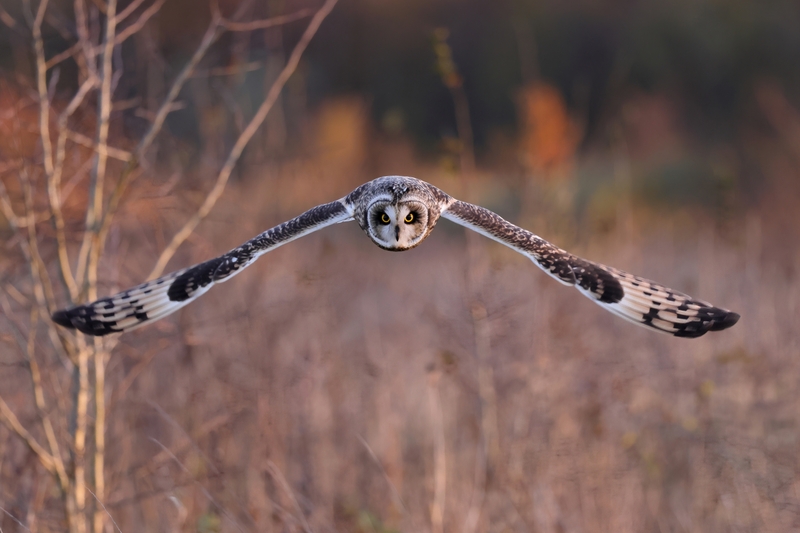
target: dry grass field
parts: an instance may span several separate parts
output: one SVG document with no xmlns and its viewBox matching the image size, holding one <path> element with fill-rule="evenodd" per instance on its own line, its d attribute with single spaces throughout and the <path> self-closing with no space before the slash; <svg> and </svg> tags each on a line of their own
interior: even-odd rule
<svg viewBox="0 0 800 533">
<path fill-rule="evenodd" d="M 221 12 L 186 10 L 186 1 L 1 2 L 0 103 L 0 532 L 552 533 L 800 532 L 800 107 L 793 91 L 795 37 L 789 1 L 741 13 L 713 2 L 619 5 L 606 14 L 593 3 L 524 2 L 506 14 L 501 3 L 436 3 L 342 2 L 291 3 L 221 2 Z M 574 253 L 649 278 L 742 314 L 736 327 L 689 341 L 628 324 L 551 279 L 524 257 L 443 220 L 424 244 L 404 253 L 387 253 L 374 246 L 355 223 L 337 225 L 281 247 L 184 309 L 140 330 L 97 340 L 53 326 L 47 314 L 60 307 L 109 295 L 146 280 L 160 260 L 168 272 L 209 259 L 313 206 L 342 197 L 367 180 L 390 173 L 417 176 L 460 198 L 486 207 Z M 432 25 L 453 9 L 459 13 L 447 28 Z"/>
<path fill-rule="evenodd" d="M 800 293 L 797 277 L 796 228 L 775 231 L 782 218 L 764 205 L 720 228 L 710 217 L 626 212 L 627 220 L 604 232 L 585 229 L 572 238 L 571 251 L 656 279 L 742 313 L 741 322 L 732 330 L 689 341 L 643 330 L 610 315 L 573 290 L 558 285 L 523 258 L 491 242 L 470 237 L 445 220 L 420 248 L 401 254 L 386 253 L 371 244 L 354 223 L 337 226 L 281 248 L 175 316 L 121 338 L 112 352 L 106 378 L 113 386 L 108 408 L 106 507 L 122 531 L 701 531 L 787 531 L 798 527 L 798 337 L 796 331 Z M 307 207 L 344 193 L 362 179 L 307 162 L 300 167 L 254 171 L 233 186 L 173 264 L 178 267 L 210 257 Z M 144 192 L 129 202 L 102 269 L 101 294 L 138 282 L 152 263 L 159 231 L 181 215 L 174 198 Z M 50 531 L 61 518 L 47 503 L 54 496 L 21 443 L 1 427 L 0 499 L 10 512 L 40 505 L 40 527 Z M 4 359 L 0 389 L 24 419 L 30 419 L 26 370 L 11 357 Z M 443 186 L 458 187 L 453 177 L 409 160 L 404 167 Z M 514 217 L 546 236 L 548 223 L 536 229 L 537 214 L 522 211 Z M 466 190 L 502 192 L 503 187 L 475 180 Z M 45 363 L 45 376 L 55 377 L 58 359 Z M 492 204 L 492 195 L 467 199 Z M 155 216 L 155 227 L 140 223 Z"/>
</svg>

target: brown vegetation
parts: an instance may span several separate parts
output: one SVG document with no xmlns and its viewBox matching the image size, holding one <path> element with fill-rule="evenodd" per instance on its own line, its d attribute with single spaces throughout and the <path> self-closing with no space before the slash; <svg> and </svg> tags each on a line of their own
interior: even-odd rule
<svg viewBox="0 0 800 533">
<path fill-rule="evenodd" d="M 632 182 L 669 158 L 640 135 L 651 121 L 682 139 L 661 97 L 631 97 L 627 110 L 645 110 L 619 119 L 616 145 L 582 159 L 563 137 L 557 169 L 537 168 L 535 177 L 523 169 L 458 173 L 415 157 L 404 140 L 385 140 L 371 131 L 364 102 L 355 97 L 327 101 L 308 125 L 305 153 L 273 163 L 244 165 L 237 179 L 227 181 L 236 158 L 210 157 L 215 173 L 191 180 L 159 161 L 137 174 L 103 236 L 85 220 L 96 193 L 98 138 L 98 116 L 86 110 L 92 125 L 81 127 L 91 146 L 66 138 L 60 195 L 49 194 L 56 166 L 48 169 L 39 119 L 47 93 L 0 93 L 0 128 L 32 128 L 41 139 L 2 153 L 3 246 L 0 261 L 0 517 L 2 531 L 302 531 L 407 532 L 614 531 L 786 531 L 800 528 L 797 448 L 800 440 L 797 318 L 800 314 L 800 228 L 796 213 L 800 167 L 797 112 L 776 84 L 765 83 L 756 93 L 766 128 L 748 132 L 750 157 L 764 172 L 756 197 L 730 190 L 714 205 L 649 204 L 649 192 Z M 96 344 L 52 327 L 46 315 L 54 306 L 110 293 L 141 281 L 168 265 L 177 268 L 212 257 L 303 210 L 341 195 L 374 176 L 400 172 L 422 178 L 475 203 L 483 204 L 583 256 L 647 276 L 742 313 L 741 322 L 731 330 L 690 341 L 659 335 L 618 319 L 544 275 L 526 259 L 443 221 L 425 244 L 404 254 L 388 254 L 374 247 L 355 224 L 339 225 L 276 250 L 184 310 L 147 328 Z M 142 161 L 141 145 L 113 133 L 108 176 L 115 187 Z M 720 180 L 735 170 L 723 148 L 708 154 L 676 142 L 669 151 L 712 159 Z M 610 175 L 581 199 L 581 173 Z M 54 102 L 52 140 L 60 139 L 62 104 Z M 516 145 L 521 159 L 542 137 L 537 133 Z M 103 213 L 115 197 L 109 185 L 100 197 Z M 62 277 L 83 256 L 82 276 Z M 554 121 L 565 131 L 567 116 Z"/>
</svg>

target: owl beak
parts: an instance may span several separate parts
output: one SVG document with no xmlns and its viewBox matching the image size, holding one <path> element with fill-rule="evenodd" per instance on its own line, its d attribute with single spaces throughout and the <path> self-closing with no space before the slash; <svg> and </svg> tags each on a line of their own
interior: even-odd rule
<svg viewBox="0 0 800 533">
<path fill-rule="evenodd" d="M 395 227 L 395 231 L 396 241 L 400 242 L 399 241 L 399 225 L 396 225 Z"/>
</svg>

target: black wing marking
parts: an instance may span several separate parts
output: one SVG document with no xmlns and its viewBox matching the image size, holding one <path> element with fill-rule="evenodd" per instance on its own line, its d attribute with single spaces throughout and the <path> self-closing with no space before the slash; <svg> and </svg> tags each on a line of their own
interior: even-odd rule
<svg viewBox="0 0 800 533">
<path fill-rule="evenodd" d="M 455 201 L 442 213 L 442 217 L 469 228 L 503 244 L 529 257 L 542 269 L 563 284 L 576 286 L 578 290 L 604 308 L 631 322 L 680 337 L 700 337 L 708 331 L 716 331 L 732 327 L 740 317 L 737 313 L 716 307 L 659 284 L 601 264 L 592 262 L 570 254 L 528 231 L 512 224 L 487 209 L 460 201 Z"/>
<path fill-rule="evenodd" d="M 209 290 L 213 284 L 226 281 L 243 270 L 261 255 L 293 240 L 333 224 L 352 220 L 352 212 L 341 200 L 315 207 L 293 219 L 268 230 L 240 246 L 221 256 L 188 268 L 174 272 L 119 293 L 88 304 L 76 306 L 53 313 L 52 320 L 61 326 L 77 329 L 86 334 L 98 336 L 131 330 L 161 318 L 184 306 Z"/>
</svg>

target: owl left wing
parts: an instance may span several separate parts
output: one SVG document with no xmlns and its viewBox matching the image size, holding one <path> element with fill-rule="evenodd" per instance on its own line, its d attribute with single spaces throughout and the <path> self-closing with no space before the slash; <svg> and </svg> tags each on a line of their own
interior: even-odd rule
<svg viewBox="0 0 800 533">
<path fill-rule="evenodd" d="M 491 211 L 479 206 L 455 200 L 442 211 L 442 217 L 473 230 L 505 245 L 528 257 L 547 273 L 565 285 L 573 285 L 583 294 L 602 307 L 631 322 L 679 337 L 699 337 L 707 332 L 726 329 L 734 325 L 740 317 L 737 313 L 722 309 L 659 284 L 611 267 L 589 261 L 573 255 L 526 230 L 510 223 Z"/>
<path fill-rule="evenodd" d="M 353 219 L 351 208 L 343 199 L 318 206 L 286 222 L 270 229 L 223 255 L 205 262 L 163 276 L 114 295 L 87 304 L 56 311 L 52 316 L 52 320 L 61 326 L 78 330 L 89 335 L 101 336 L 106 334 L 129 331 L 159 319 L 183 307 L 209 290 L 213 284 L 226 281 L 254 262 L 259 256 L 293 240 L 328 226 Z"/>
</svg>

